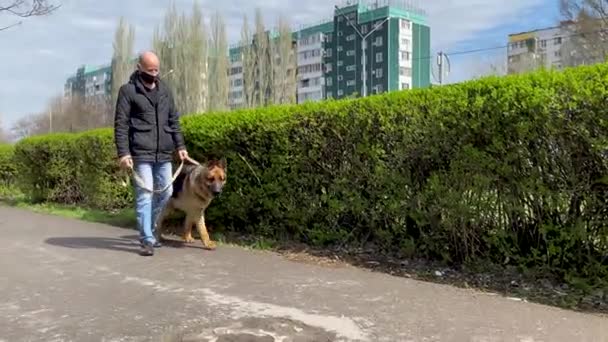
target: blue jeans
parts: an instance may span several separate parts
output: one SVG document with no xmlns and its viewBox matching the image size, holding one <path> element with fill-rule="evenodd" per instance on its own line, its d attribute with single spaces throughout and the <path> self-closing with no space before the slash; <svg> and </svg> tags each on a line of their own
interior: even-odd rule
<svg viewBox="0 0 608 342">
<path fill-rule="evenodd" d="M 162 193 L 151 193 L 141 188 L 135 184 L 135 198 L 137 223 L 141 242 L 147 241 L 153 244 L 156 242 L 155 234 L 157 219 L 162 210 L 172 195 L 172 186 L 169 186 L 167 190 Z M 163 162 L 159 163 L 149 162 L 134 162 L 134 170 L 144 182 L 145 186 L 149 189 L 159 190 L 162 189 L 170 183 L 172 178 L 172 166 L 171 162 Z"/>
</svg>

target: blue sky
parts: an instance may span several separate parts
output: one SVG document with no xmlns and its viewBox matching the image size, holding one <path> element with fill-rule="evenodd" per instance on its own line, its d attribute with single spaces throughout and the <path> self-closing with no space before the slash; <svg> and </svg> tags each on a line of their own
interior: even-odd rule
<svg viewBox="0 0 608 342">
<path fill-rule="evenodd" d="M 22 25 L 6 31 L 0 31 L 0 43 L 2 47 L 0 58 L 0 117 L 4 127 L 9 127 L 20 118 L 43 110 L 51 98 L 62 93 L 65 80 L 82 64 L 97 65 L 107 63 L 111 57 L 114 29 L 120 16 L 124 16 L 136 29 L 136 51 L 149 48 L 154 27 L 162 21 L 163 13 L 171 1 L 165 0 L 53 0 L 62 4 L 61 9 L 51 16 L 28 19 Z M 433 53 L 440 50 L 452 52 L 487 47 L 506 45 L 508 34 L 553 25 L 559 21 L 558 0 L 415 0 L 428 12 L 431 28 Z M 230 42 L 238 41 L 243 14 L 247 13 L 251 20 L 256 6 L 264 11 L 267 25 L 273 25 L 280 13 L 288 15 L 293 26 L 310 23 L 332 16 L 333 0 L 226 0 L 222 2 L 211 0 L 198 0 L 207 17 L 214 11 L 219 11 L 225 15 Z M 450 58 L 452 67 L 446 82 L 457 82 L 487 72 L 489 63 L 503 63 L 506 49 L 456 56 Z M 193 0 L 175 0 L 179 9 L 187 10 L 192 7 Z M 12 24 L 15 19 L 8 16 L 0 16 L 0 27 Z"/>
</svg>

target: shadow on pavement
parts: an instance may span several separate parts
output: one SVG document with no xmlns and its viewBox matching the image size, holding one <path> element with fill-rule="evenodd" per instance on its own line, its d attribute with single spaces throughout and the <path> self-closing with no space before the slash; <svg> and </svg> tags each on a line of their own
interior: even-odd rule
<svg viewBox="0 0 608 342">
<path fill-rule="evenodd" d="M 137 236 L 127 236 L 119 238 L 103 237 L 60 237 L 50 238 L 45 241 L 45 243 L 56 246 L 75 249 L 103 249 L 123 252 L 132 253 L 139 253 L 139 244 Z"/>
<path fill-rule="evenodd" d="M 115 238 L 109 237 L 62 237 L 48 238 L 45 243 L 66 248 L 79 249 L 103 249 L 122 252 L 138 254 L 140 252 L 139 237 L 135 235 L 129 235 Z M 163 248 L 203 248 L 195 244 L 193 245 L 187 245 L 180 241 L 170 240 L 162 240 Z"/>
</svg>

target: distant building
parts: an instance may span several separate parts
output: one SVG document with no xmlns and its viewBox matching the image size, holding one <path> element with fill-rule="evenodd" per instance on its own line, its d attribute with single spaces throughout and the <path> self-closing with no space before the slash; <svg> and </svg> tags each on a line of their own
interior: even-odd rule
<svg viewBox="0 0 608 342">
<path fill-rule="evenodd" d="M 106 65 L 98 66 L 93 67 L 84 65 L 78 68 L 75 74 L 67 79 L 64 88 L 64 97 L 69 98 L 75 96 L 79 96 L 83 98 L 88 99 L 93 97 L 110 96 L 111 92 L 111 83 L 112 69 L 110 64 Z"/>
<path fill-rule="evenodd" d="M 404 0 L 349 0 L 333 11 L 333 18 L 292 32 L 292 45 L 296 60 L 295 69 L 288 72 L 296 77 L 296 89 L 288 89 L 289 94 L 293 92 L 298 103 L 336 98 L 377 94 L 384 92 L 429 87 L 431 82 L 431 71 L 430 30 L 425 12 Z M 82 66 L 65 84 L 65 97 L 78 94 L 86 98 L 98 95 L 109 95 L 111 91 L 111 64 L 99 67 Z M 229 108 L 239 108 L 245 106 L 245 83 L 242 46 L 234 46 L 229 49 Z M 277 31 L 267 31 L 270 41 L 277 38 Z M 250 46 L 255 47 L 256 39 L 254 35 Z M 252 85 L 258 94 L 259 83 Z M 271 58 L 268 54 L 267 61 L 270 66 Z M 365 42 L 359 34 L 366 36 Z"/>
<path fill-rule="evenodd" d="M 362 94 L 365 77 L 367 95 L 406 89 L 428 87 L 431 81 L 430 32 L 425 12 L 408 5 L 406 1 L 390 0 L 381 1 L 350 1 L 334 12 L 334 18 L 294 32 L 295 47 L 297 54 L 297 102 L 316 101 L 331 98 L 341 98 Z M 244 105 L 242 48 L 237 46 L 230 49 L 230 101 L 232 109 Z M 368 35 L 364 44 L 356 29 L 364 36 Z"/>
<path fill-rule="evenodd" d="M 574 66 L 584 64 L 592 64 L 603 61 L 603 56 L 589 56 L 578 53 L 572 39 L 576 33 L 576 27 L 574 21 L 562 21 L 559 26 L 548 27 L 509 35 L 508 54 L 508 58 L 507 65 L 509 74 L 521 73 L 542 67 L 549 69 L 561 69 L 567 66 Z"/>
<path fill-rule="evenodd" d="M 243 107 L 245 103 L 244 84 L 243 64 L 242 55 L 242 49 L 239 47 L 230 48 L 229 55 L 229 68 L 228 72 L 229 78 L 229 104 L 230 108 L 239 108 Z"/>
</svg>

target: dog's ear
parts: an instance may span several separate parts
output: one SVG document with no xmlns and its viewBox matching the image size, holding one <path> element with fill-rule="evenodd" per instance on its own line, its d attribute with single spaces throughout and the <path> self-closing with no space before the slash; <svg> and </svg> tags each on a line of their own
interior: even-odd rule
<svg viewBox="0 0 608 342">
<path fill-rule="evenodd" d="M 227 167 L 227 162 L 225 158 L 223 158 L 219 160 L 214 159 L 207 161 L 207 166 L 208 168 L 219 167 L 225 170 Z"/>
<path fill-rule="evenodd" d="M 222 169 L 226 170 L 227 168 L 227 159 L 224 157 L 222 157 L 218 162 L 218 167 L 219 165 Z"/>
</svg>

